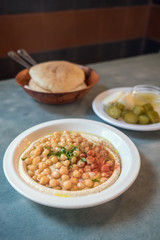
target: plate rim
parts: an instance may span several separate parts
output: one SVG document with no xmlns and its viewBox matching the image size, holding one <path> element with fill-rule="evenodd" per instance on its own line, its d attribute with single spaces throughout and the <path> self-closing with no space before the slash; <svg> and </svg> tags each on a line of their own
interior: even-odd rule
<svg viewBox="0 0 160 240">
<path fill-rule="evenodd" d="M 63 119 L 48 121 L 34 126 L 26 130 L 17 136 L 9 145 L 4 155 L 3 162 L 3 169 L 6 177 L 11 186 L 18 192 L 27 198 L 31 200 L 40 204 L 52 207 L 63 208 L 67 209 L 84 208 L 96 206 L 110 201 L 114 199 L 126 191 L 134 182 L 139 174 L 141 163 L 140 159 L 140 155 L 136 146 L 129 137 L 119 130 L 109 125 L 92 120 L 77 118 L 66 118 L 68 119 Z M 136 164 L 134 169 L 130 174 L 129 172 L 130 179 L 129 183 L 125 184 L 125 186 L 119 186 L 119 190 L 115 193 L 111 194 L 112 188 L 114 191 L 114 184 L 107 189 L 95 194 L 77 197 L 73 197 L 65 198 L 64 202 L 64 198 L 50 195 L 48 195 L 32 188 L 32 187 L 26 184 L 20 176 L 18 176 L 14 168 L 14 164 L 13 160 L 14 159 L 10 160 L 11 165 L 9 168 L 12 169 L 12 177 L 8 170 L 8 155 L 10 154 L 10 150 L 13 154 L 14 145 L 20 142 L 25 136 L 30 134 L 38 129 L 54 125 L 58 123 L 64 123 L 75 122 L 79 123 L 79 121 L 84 123 L 97 124 L 107 129 L 121 137 L 127 144 L 131 152 L 136 155 Z M 104 196 L 106 191 L 110 193 L 110 198 L 103 198 L 103 194 Z M 83 200 L 86 204 L 75 201 L 74 202 L 75 198 Z M 52 199 L 57 201 L 50 201 Z M 19 179 L 20 181 L 20 187 L 19 184 Z M 102 199 L 101 197 L 102 194 Z"/>
<path fill-rule="evenodd" d="M 112 118 L 106 114 L 105 114 L 100 105 L 101 105 L 104 98 L 102 100 L 102 96 L 105 95 L 110 92 L 113 93 L 117 91 L 122 91 L 127 92 L 131 90 L 133 88 L 131 87 L 119 87 L 117 88 L 112 88 L 104 91 L 97 95 L 92 102 L 92 108 L 94 112 L 99 118 L 103 120 L 109 124 L 113 125 L 112 126 L 121 128 L 134 131 L 153 131 L 160 130 L 160 123 L 153 124 L 147 125 L 142 125 L 132 124 L 124 123 Z M 100 103 L 100 98 L 101 100 L 101 102 Z M 98 109 L 99 107 L 100 109 L 100 110 Z"/>
</svg>

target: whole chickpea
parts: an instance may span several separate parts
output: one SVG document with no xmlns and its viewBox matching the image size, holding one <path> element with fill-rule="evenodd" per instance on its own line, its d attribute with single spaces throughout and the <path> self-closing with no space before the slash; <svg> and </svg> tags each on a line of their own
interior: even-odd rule
<svg viewBox="0 0 160 240">
<path fill-rule="evenodd" d="M 84 183 L 82 182 L 78 182 L 77 186 L 79 190 L 80 189 L 81 190 L 85 188 L 86 187 Z"/>
<path fill-rule="evenodd" d="M 33 158 L 32 164 L 36 165 L 37 164 L 41 161 L 41 160 L 40 156 L 36 156 L 38 157 Z"/>
<path fill-rule="evenodd" d="M 30 158 L 26 158 L 25 161 L 26 164 L 28 165 L 32 163 L 32 159 Z"/>
<path fill-rule="evenodd" d="M 55 170 L 52 174 L 52 176 L 56 179 L 60 178 L 61 175 L 59 171 L 57 170 Z"/>
<path fill-rule="evenodd" d="M 53 164 L 57 163 L 58 161 L 58 160 L 57 156 L 53 156 L 50 160 L 51 160 Z"/>
<path fill-rule="evenodd" d="M 45 173 L 43 174 L 49 175 L 51 173 L 51 169 L 49 168 L 45 168 L 43 172 Z"/>
<path fill-rule="evenodd" d="M 67 180 L 63 182 L 63 186 L 65 190 L 69 190 L 72 186 L 72 184 L 70 180 Z"/>
<path fill-rule="evenodd" d="M 68 175 L 69 171 L 67 167 L 63 166 L 60 168 L 60 174 L 62 175 L 66 174 L 64 175 Z"/>
<path fill-rule="evenodd" d="M 57 162 L 55 166 L 56 169 L 60 169 L 62 166 L 63 165 L 59 162 Z"/>
<path fill-rule="evenodd" d="M 47 161 L 46 159 L 46 163 L 49 167 L 50 166 L 53 164 L 51 160 L 52 159 L 48 159 Z"/>
<path fill-rule="evenodd" d="M 40 180 L 40 184 L 45 185 L 48 183 L 49 183 L 49 178 L 47 176 L 43 176 Z"/>
<path fill-rule="evenodd" d="M 79 170 L 74 170 L 73 173 L 73 177 L 78 178 L 80 178 L 82 174 L 81 174 Z"/>
<path fill-rule="evenodd" d="M 61 154 L 60 159 L 61 161 L 65 161 L 67 158 L 68 157 L 64 154 Z"/>
<path fill-rule="evenodd" d="M 92 188 L 94 184 L 92 180 L 90 179 L 86 179 L 85 181 L 85 185 L 90 188 Z"/>
<path fill-rule="evenodd" d="M 47 166 L 48 165 L 44 162 L 40 162 L 38 166 L 39 169 L 43 171 Z"/>
<path fill-rule="evenodd" d="M 82 176 L 83 179 L 87 179 L 91 177 L 89 175 L 86 171 L 86 173 L 83 173 Z"/>
<path fill-rule="evenodd" d="M 69 180 L 69 176 L 67 175 L 62 175 L 61 178 L 63 182 L 67 180 Z"/>
<path fill-rule="evenodd" d="M 76 163 L 77 161 L 77 159 L 74 155 L 71 159 L 72 164 L 73 163 Z"/>
<path fill-rule="evenodd" d="M 84 167 L 85 166 L 85 162 L 81 160 L 80 159 L 77 163 L 77 166 L 80 167 Z"/>
<path fill-rule="evenodd" d="M 73 183 L 71 184 L 77 184 L 78 183 L 78 179 L 74 177 L 73 177 L 71 179 L 70 177 L 70 181 Z"/>
<path fill-rule="evenodd" d="M 59 185 L 59 182 L 55 179 L 54 178 L 49 181 L 49 186 L 53 188 L 54 188 Z"/>
</svg>

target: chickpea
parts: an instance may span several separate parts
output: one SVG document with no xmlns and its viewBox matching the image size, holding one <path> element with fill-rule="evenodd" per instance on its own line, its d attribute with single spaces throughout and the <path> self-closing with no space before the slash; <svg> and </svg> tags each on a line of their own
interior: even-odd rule
<svg viewBox="0 0 160 240">
<path fill-rule="evenodd" d="M 44 138 L 41 138 L 40 142 L 45 143 L 48 139 L 46 137 L 42 137 Z"/>
<path fill-rule="evenodd" d="M 47 161 L 46 159 L 46 163 L 49 167 L 50 166 L 53 164 L 51 160 L 52 159 L 48 159 Z"/>
<path fill-rule="evenodd" d="M 56 179 L 60 178 L 61 175 L 59 171 L 57 170 L 55 170 L 52 174 L 52 176 Z"/>
<path fill-rule="evenodd" d="M 100 179 L 100 183 L 103 183 L 107 181 L 107 178 L 105 177 L 103 177 Z"/>
<path fill-rule="evenodd" d="M 60 137 L 61 136 L 60 132 L 54 132 L 53 135 L 55 138 Z"/>
<path fill-rule="evenodd" d="M 88 152 L 90 148 L 89 147 L 85 147 L 84 151 L 87 153 Z"/>
<path fill-rule="evenodd" d="M 78 178 L 80 178 L 82 174 L 81 174 L 79 170 L 74 170 L 73 173 L 73 177 Z"/>
<path fill-rule="evenodd" d="M 61 161 L 65 161 L 67 158 L 68 157 L 64 154 L 61 154 L 60 159 Z"/>
<path fill-rule="evenodd" d="M 43 176 L 40 180 L 40 184 L 45 185 L 49 183 L 49 178 L 47 176 Z"/>
<path fill-rule="evenodd" d="M 71 150 L 72 148 L 72 144 L 69 142 L 67 142 L 67 145 L 65 147 L 67 151 Z"/>
<path fill-rule="evenodd" d="M 34 181 L 38 181 L 37 176 L 35 175 L 33 175 L 32 178 Z"/>
<path fill-rule="evenodd" d="M 81 190 L 85 188 L 86 187 L 84 183 L 82 182 L 78 182 L 77 186 L 79 190 L 80 189 Z"/>
<path fill-rule="evenodd" d="M 25 163 L 28 165 L 32 163 L 32 159 L 31 158 L 27 158 L 26 160 L 25 158 Z"/>
<path fill-rule="evenodd" d="M 57 186 L 53 189 L 57 190 L 61 190 L 62 189 L 61 186 Z"/>
<path fill-rule="evenodd" d="M 35 172 L 35 174 L 40 174 L 42 171 L 43 170 L 37 169 Z"/>
<path fill-rule="evenodd" d="M 72 184 L 70 180 L 67 180 L 63 182 L 63 186 L 65 190 L 69 190 L 72 186 Z"/>
<path fill-rule="evenodd" d="M 64 175 L 68 175 L 69 172 L 67 167 L 63 166 L 60 168 L 60 174 L 62 175 L 66 174 Z"/>
<path fill-rule="evenodd" d="M 67 137 L 67 140 L 66 138 L 67 143 L 72 143 L 72 138 L 71 137 Z"/>
<path fill-rule="evenodd" d="M 72 164 L 73 163 L 76 163 L 77 161 L 77 159 L 74 155 L 71 159 Z"/>
<path fill-rule="evenodd" d="M 44 162 L 40 162 L 38 166 L 40 170 L 44 171 L 43 170 L 47 167 L 47 164 Z"/>
<path fill-rule="evenodd" d="M 60 169 L 62 167 L 62 163 L 58 162 L 57 162 L 55 166 L 56 169 Z"/>
<path fill-rule="evenodd" d="M 54 178 L 49 181 L 49 186 L 53 188 L 54 188 L 59 185 L 59 182 L 55 179 Z"/>
<path fill-rule="evenodd" d="M 73 183 L 71 184 L 77 184 L 78 183 L 78 179 L 74 177 L 73 177 L 71 179 L 70 177 L 70 181 Z"/>
<path fill-rule="evenodd" d="M 92 188 L 94 184 L 92 180 L 90 179 L 86 179 L 85 182 L 86 187 Z"/>
<path fill-rule="evenodd" d="M 83 173 L 82 176 L 83 179 L 87 179 L 90 178 L 89 174 L 87 173 Z"/>
<path fill-rule="evenodd" d="M 70 161 L 68 160 L 66 160 L 62 163 L 67 167 L 70 165 Z"/>
<path fill-rule="evenodd" d="M 75 164 L 73 164 L 72 167 L 72 171 L 77 170 L 78 170 L 78 166 Z"/>
<path fill-rule="evenodd" d="M 28 170 L 28 173 L 31 178 L 34 174 L 34 172 L 30 170 Z"/>
<path fill-rule="evenodd" d="M 110 168 L 111 167 L 114 165 L 114 162 L 110 160 L 108 162 L 107 160 L 107 164 Z"/>
<path fill-rule="evenodd" d="M 51 169 L 49 168 L 45 168 L 44 170 L 44 174 L 49 175 L 51 173 Z"/>
<path fill-rule="evenodd" d="M 50 160 L 51 160 L 53 164 L 57 163 L 58 161 L 58 160 L 57 156 L 53 156 Z"/>
<path fill-rule="evenodd" d="M 32 164 L 34 165 L 38 164 L 41 160 L 40 156 L 36 156 L 38 157 L 33 158 Z"/>
<path fill-rule="evenodd" d="M 81 160 L 80 159 L 77 163 L 77 166 L 80 167 L 84 167 L 85 166 L 85 162 Z"/>
<path fill-rule="evenodd" d="M 37 166 L 35 165 L 30 165 L 29 169 L 34 172 L 36 169 L 37 171 Z"/>
<path fill-rule="evenodd" d="M 42 173 L 40 173 L 37 177 L 38 181 L 39 180 L 44 176 L 46 175 Z"/>
<path fill-rule="evenodd" d="M 41 145 L 40 145 L 37 147 L 36 148 L 34 152 L 34 156 L 36 157 L 41 155 L 43 149 Z"/>
<path fill-rule="evenodd" d="M 67 175 L 62 175 L 61 178 L 63 182 L 67 180 L 69 180 L 69 176 Z"/>
<path fill-rule="evenodd" d="M 78 189 L 79 188 L 75 185 L 73 185 L 70 190 L 73 191 L 77 191 Z"/>
<path fill-rule="evenodd" d="M 49 155 L 49 151 L 50 150 L 46 149 L 44 150 L 42 155 L 45 157 L 47 157 L 48 153 Z"/>
</svg>

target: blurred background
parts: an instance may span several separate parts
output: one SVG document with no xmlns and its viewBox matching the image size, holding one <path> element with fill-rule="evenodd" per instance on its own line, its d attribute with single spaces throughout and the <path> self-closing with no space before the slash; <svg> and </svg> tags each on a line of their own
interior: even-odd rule
<svg viewBox="0 0 160 240">
<path fill-rule="evenodd" d="M 14 77 L 23 68 L 7 56 L 7 52 L 11 50 L 17 51 L 22 48 L 26 49 L 37 62 L 53 60 L 65 60 L 85 65 L 104 61 L 108 61 L 123 58 L 151 53 L 159 52 L 160 48 L 160 0 L 79 0 L 4 0 L 0 0 L 0 80 Z"/>
</svg>

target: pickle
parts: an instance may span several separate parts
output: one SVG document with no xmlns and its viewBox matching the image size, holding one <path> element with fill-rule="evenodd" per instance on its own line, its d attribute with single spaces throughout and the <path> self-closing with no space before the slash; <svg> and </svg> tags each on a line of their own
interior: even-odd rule
<svg viewBox="0 0 160 240">
<path fill-rule="evenodd" d="M 154 110 L 152 105 L 149 103 L 145 104 L 144 103 L 143 107 L 146 113 L 147 112 L 153 110 Z"/>
<path fill-rule="evenodd" d="M 131 112 L 126 113 L 124 116 L 124 121 L 131 124 L 136 124 L 138 120 L 138 115 L 137 115 L 133 112 L 129 111 Z"/>
<path fill-rule="evenodd" d="M 124 105 L 118 102 L 114 105 L 117 107 L 122 111 L 124 110 Z"/>
<path fill-rule="evenodd" d="M 129 112 L 131 111 L 127 109 L 126 109 L 124 109 L 121 113 L 121 117 L 124 118 L 124 115 Z"/>
<path fill-rule="evenodd" d="M 144 125 L 149 124 L 150 120 L 148 116 L 143 114 L 144 115 L 139 115 L 138 119 L 138 123 Z"/>
<path fill-rule="evenodd" d="M 110 105 L 107 110 L 106 113 L 111 117 L 115 119 L 118 119 L 119 118 L 121 114 L 121 110 L 116 106 L 114 105 Z"/>
<path fill-rule="evenodd" d="M 144 107 L 140 105 L 136 105 L 133 109 L 133 112 L 138 115 L 140 115 L 144 113 L 145 111 L 144 112 Z"/>
<path fill-rule="evenodd" d="M 148 116 L 152 124 L 153 123 L 154 125 L 154 123 L 158 123 L 160 120 L 160 118 L 158 112 L 157 112 L 153 110 L 147 112 L 147 116 Z"/>
</svg>

